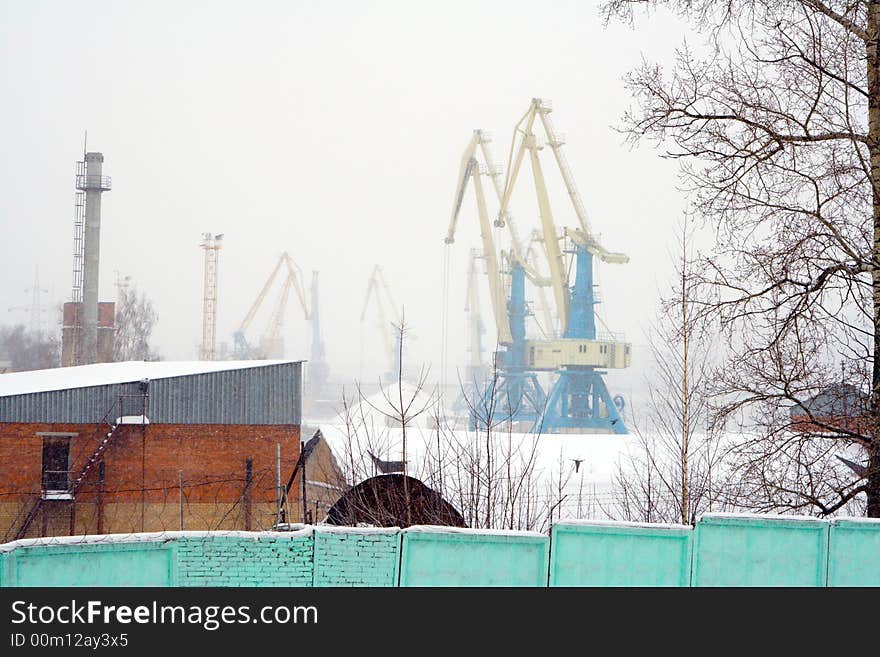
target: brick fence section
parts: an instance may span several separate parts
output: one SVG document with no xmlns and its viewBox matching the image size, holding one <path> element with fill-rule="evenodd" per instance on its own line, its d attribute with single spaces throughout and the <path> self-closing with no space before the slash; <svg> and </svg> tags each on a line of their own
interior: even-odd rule
<svg viewBox="0 0 880 657">
<path fill-rule="evenodd" d="M 377 587 L 392 587 L 397 585 L 401 535 L 399 528 L 346 528 L 317 527 L 314 536 L 314 576 L 313 585 L 319 587 L 369 586 Z"/>
<path fill-rule="evenodd" d="M 255 533 L 251 536 L 226 535 L 183 538 L 175 541 L 177 569 L 177 586 L 196 586 L 258 586 L 262 587 L 283 586 L 307 587 L 312 585 L 313 561 L 313 543 L 310 530 L 301 530 L 293 535 L 281 533 Z"/>
</svg>

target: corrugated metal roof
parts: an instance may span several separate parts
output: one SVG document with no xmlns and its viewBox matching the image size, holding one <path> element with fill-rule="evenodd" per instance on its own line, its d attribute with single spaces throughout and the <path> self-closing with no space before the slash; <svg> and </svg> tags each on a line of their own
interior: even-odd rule
<svg viewBox="0 0 880 657">
<path fill-rule="evenodd" d="M 108 412 L 114 417 L 142 414 L 143 399 L 140 382 L 146 380 L 147 404 L 146 414 L 151 423 L 196 424 L 301 424 L 302 361 L 218 361 L 214 362 L 141 362 L 113 363 L 0 375 L 0 382 L 7 376 L 32 375 L 16 379 L 17 383 L 3 382 L 0 392 L 0 422 L 89 423 L 99 422 Z"/>
</svg>

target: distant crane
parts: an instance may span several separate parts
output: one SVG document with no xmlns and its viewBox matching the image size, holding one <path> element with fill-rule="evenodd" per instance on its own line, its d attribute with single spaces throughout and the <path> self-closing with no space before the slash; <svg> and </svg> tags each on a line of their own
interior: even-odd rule
<svg viewBox="0 0 880 657">
<path fill-rule="evenodd" d="M 288 299 L 291 288 L 295 289 L 306 320 L 311 318 L 304 292 L 301 269 L 285 251 L 280 256 L 270 275 L 233 336 L 234 342 L 234 357 L 240 359 L 264 359 L 283 358 L 284 348 L 282 332 Z M 282 281 L 280 291 L 270 317 L 269 325 L 259 340 L 259 347 L 253 347 L 245 337 L 250 326 L 278 275 L 282 270 L 285 275 Z"/>
<path fill-rule="evenodd" d="M 399 314 L 392 294 L 379 265 L 375 265 L 369 278 L 360 320 L 363 325 L 371 298 L 373 299 L 378 311 L 377 326 L 381 335 L 387 359 L 389 369 L 385 377 L 392 382 L 396 382 L 399 378 L 400 370 L 400 334 L 401 318 Z"/>
</svg>

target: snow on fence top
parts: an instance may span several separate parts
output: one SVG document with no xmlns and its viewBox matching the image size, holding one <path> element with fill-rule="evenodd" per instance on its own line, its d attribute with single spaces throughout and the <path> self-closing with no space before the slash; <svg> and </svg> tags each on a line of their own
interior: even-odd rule
<svg viewBox="0 0 880 657">
<path fill-rule="evenodd" d="M 307 525 L 294 531 L 237 531 L 233 530 L 199 531 L 174 531 L 66 536 L 46 537 L 22 539 L 0 545 L 0 553 L 12 551 L 17 548 L 41 546 L 53 546 L 118 543 L 163 542 L 176 539 L 211 538 L 246 538 L 257 542 L 261 539 L 310 537 L 313 532 L 313 527 Z"/>
<path fill-rule="evenodd" d="M 862 523 L 872 525 L 880 525 L 880 518 L 861 517 L 845 516 L 841 516 L 839 517 L 833 517 L 828 519 L 832 524 L 853 523 Z"/>
<path fill-rule="evenodd" d="M 756 520 L 789 521 L 812 522 L 828 522 L 828 519 L 811 516 L 761 513 L 737 512 L 707 512 L 702 514 L 697 518 L 698 522 L 703 520 L 720 519 L 747 520 L 751 519 Z"/>
<path fill-rule="evenodd" d="M 455 533 L 475 535 L 522 537 L 535 537 L 546 538 L 548 535 L 535 531 L 529 531 L 498 529 L 465 528 L 437 525 L 414 525 L 403 529 L 404 533 Z"/>
<path fill-rule="evenodd" d="M 207 373 L 270 366 L 284 363 L 299 362 L 288 360 L 242 360 L 240 361 L 130 361 L 95 364 L 0 374 L 0 397 L 133 382 Z"/>
<path fill-rule="evenodd" d="M 591 519 L 562 519 L 554 523 L 554 526 L 601 526 L 620 527 L 643 528 L 667 530 L 688 530 L 692 529 L 691 525 L 678 524 L 672 523 L 657 523 L 626 521 Z"/>
<path fill-rule="evenodd" d="M 396 527 L 354 526 L 342 526 L 323 524 L 313 525 L 314 532 L 319 533 L 358 534 L 399 534 L 402 528 Z"/>
</svg>

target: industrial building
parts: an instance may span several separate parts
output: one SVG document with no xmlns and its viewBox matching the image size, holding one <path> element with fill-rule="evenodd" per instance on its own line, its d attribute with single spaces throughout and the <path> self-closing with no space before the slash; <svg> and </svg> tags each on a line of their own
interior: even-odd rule
<svg viewBox="0 0 880 657">
<path fill-rule="evenodd" d="M 834 434 L 838 431 L 851 432 L 868 435 L 873 424 L 869 395 L 851 384 L 839 383 L 825 388 L 802 404 L 795 404 L 789 410 L 792 429 L 803 433 Z"/>
<path fill-rule="evenodd" d="M 270 529 L 282 514 L 289 520 L 303 519 L 298 482 L 294 481 L 288 497 L 282 484 L 291 478 L 300 455 L 302 361 L 140 362 L 105 363 L 0 375 L 0 535 L 4 541 L 28 537 L 175 530 Z"/>
</svg>

